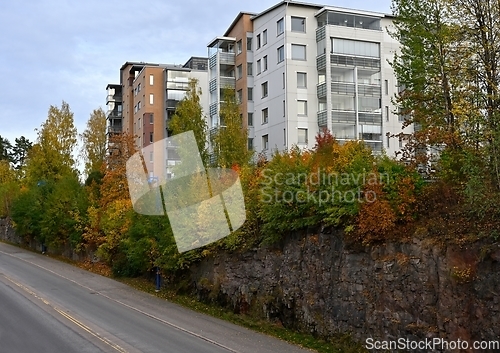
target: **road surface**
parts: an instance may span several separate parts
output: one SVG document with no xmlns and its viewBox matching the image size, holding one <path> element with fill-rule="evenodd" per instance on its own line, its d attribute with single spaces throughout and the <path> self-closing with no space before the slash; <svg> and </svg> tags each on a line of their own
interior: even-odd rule
<svg viewBox="0 0 500 353">
<path fill-rule="evenodd" d="M 284 342 L 208 316 L 194 312 L 148 294 L 140 292 L 114 280 L 91 273 L 48 257 L 5 244 L 0 242 L 0 353 L 58 353 L 115 352 L 222 353 L 298 353 L 311 352 Z"/>
</svg>

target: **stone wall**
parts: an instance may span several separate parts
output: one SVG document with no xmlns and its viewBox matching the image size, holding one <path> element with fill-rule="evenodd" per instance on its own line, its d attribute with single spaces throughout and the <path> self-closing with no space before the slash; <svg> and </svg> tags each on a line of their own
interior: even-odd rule
<svg viewBox="0 0 500 353">
<path fill-rule="evenodd" d="M 414 239 L 406 243 L 395 243 L 355 249 L 347 244 L 340 234 L 319 233 L 290 236 L 279 248 L 261 248 L 239 254 L 222 253 L 191 267 L 189 276 L 195 292 L 201 299 L 216 301 L 231 308 L 236 312 L 248 312 L 259 313 L 290 327 L 324 336 L 336 333 L 351 333 L 354 338 L 362 342 L 369 337 L 378 340 L 404 338 L 419 340 L 424 338 L 439 337 L 449 340 L 497 340 L 500 336 L 500 246 L 495 243 L 476 243 L 465 247 L 437 245 L 428 239 Z"/>
</svg>

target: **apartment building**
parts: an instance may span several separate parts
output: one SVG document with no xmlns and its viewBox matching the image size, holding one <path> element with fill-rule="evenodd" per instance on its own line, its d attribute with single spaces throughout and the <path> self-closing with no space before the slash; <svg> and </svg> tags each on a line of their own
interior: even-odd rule
<svg viewBox="0 0 500 353">
<path fill-rule="evenodd" d="M 314 146 L 314 136 L 324 128 L 328 128 L 340 142 L 355 139 L 362 139 L 377 153 L 385 149 L 390 156 L 402 147 L 402 142 L 389 136 L 400 132 L 409 133 L 410 127 L 403 131 L 401 122 L 391 102 L 397 88 L 397 83 L 392 69 L 388 63 L 400 46 L 388 33 L 392 25 L 392 17 L 386 14 L 341 8 L 330 6 L 284 1 L 258 14 L 240 13 L 222 37 L 217 37 L 208 44 L 209 63 L 210 125 L 214 129 L 223 124 L 219 116 L 222 89 L 227 86 L 234 88 L 240 103 L 240 110 L 244 123 L 249 129 L 249 146 L 260 152 L 271 154 L 273 150 L 283 150 L 296 145 L 304 148 Z"/>
<path fill-rule="evenodd" d="M 202 89 L 202 95 L 200 101 L 205 112 L 208 111 L 208 96 L 203 94 L 204 88 L 208 86 L 208 75 L 207 70 L 208 62 L 206 58 L 192 57 L 183 65 L 174 65 L 138 62 L 125 62 L 120 69 L 120 84 L 111 84 L 107 86 L 108 96 L 107 100 L 108 112 L 108 133 L 124 132 L 136 137 L 137 148 L 145 148 L 150 144 L 161 140 L 171 135 L 169 124 L 177 105 L 184 97 L 188 88 L 189 79 L 198 79 L 198 84 Z"/>
</svg>

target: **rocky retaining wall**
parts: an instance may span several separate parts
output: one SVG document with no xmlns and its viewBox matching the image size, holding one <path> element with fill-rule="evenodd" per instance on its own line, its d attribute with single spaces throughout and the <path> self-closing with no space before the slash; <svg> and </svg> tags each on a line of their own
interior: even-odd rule
<svg viewBox="0 0 500 353">
<path fill-rule="evenodd" d="M 204 260 L 190 269 L 189 280 L 200 299 L 216 301 L 231 308 L 236 312 L 254 312 L 279 321 L 285 326 L 327 337 L 335 333 L 351 333 L 355 339 L 363 342 L 370 337 L 376 340 L 406 338 L 412 340 L 439 337 L 449 340 L 498 340 L 500 335 L 500 248 L 498 244 L 484 242 L 461 247 L 455 246 L 438 246 L 428 240 L 415 238 L 410 242 L 401 244 L 391 243 L 384 245 L 354 249 L 346 244 L 339 233 L 296 235 L 288 238 L 279 248 L 260 248 L 240 254 L 223 253 L 213 258 Z"/>
</svg>

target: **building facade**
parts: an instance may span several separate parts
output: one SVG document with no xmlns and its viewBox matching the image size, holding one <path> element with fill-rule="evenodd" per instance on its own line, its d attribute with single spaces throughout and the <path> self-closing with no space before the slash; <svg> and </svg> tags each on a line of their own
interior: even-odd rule
<svg viewBox="0 0 500 353">
<path fill-rule="evenodd" d="M 238 97 L 244 125 L 248 127 L 250 147 L 269 156 L 274 151 L 288 149 L 295 145 L 304 148 L 315 146 L 314 136 L 326 127 L 341 142 L 355 139 L 364 140 L 377 154 L 384 150 L 392 157 L 402 146 L 402 141 L 392 136 L 401 132 L 410 133 L 411 127 L 402 130 L 402 124 L 391 101 L 397 89 L 397 82 L 389 62 L 400 45 L 388 34 L 392 24 L 392 17 L 381 13 L 353 10 L 322 5 L 284 1 L 258 14 L 240 13 L 222 37 L 218 37 L 209 43 L 210 125 L 213 129 L 222 123 L 218 115 L 221 99 L 220 91 L 225 85 L 234 88 Z"/>
</svg>

